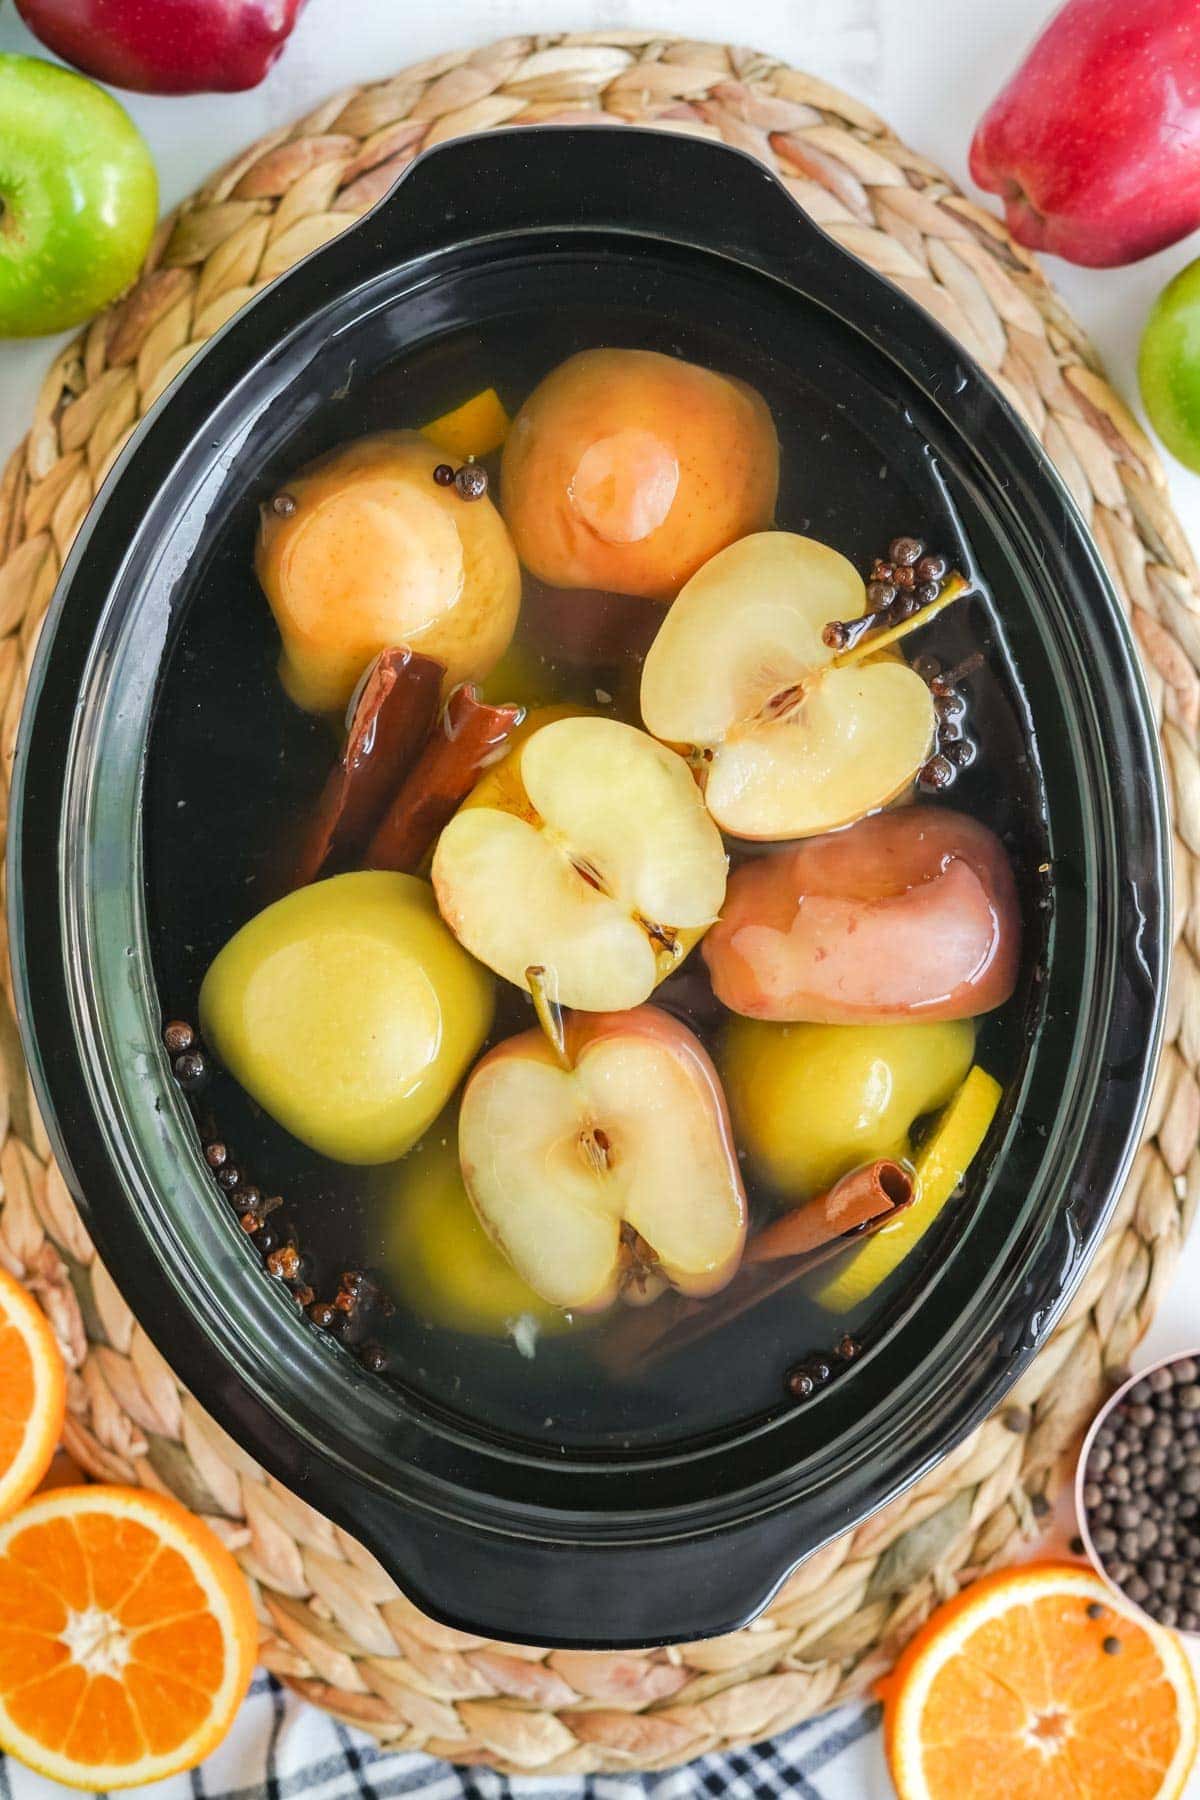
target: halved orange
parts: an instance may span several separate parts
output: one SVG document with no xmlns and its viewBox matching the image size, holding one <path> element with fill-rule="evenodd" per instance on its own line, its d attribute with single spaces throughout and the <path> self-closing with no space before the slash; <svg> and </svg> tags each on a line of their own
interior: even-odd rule
<svg viewBox="0 0 1200 1800">
<path fill-rule="evenodd" d="M 55 1489 L 36 1497 L 0 1527 L 0 1747 L 55 1780 L 93 1792 L 146 1783 L 194 1766 L 216 1747 L 230 1725 L 252 1677 L 258 1634 L 250 1591 L 234 1559 L 210 1529 L 175 1501 L 135 1488 L 89 1486 Z"/>
<path fill-rule="evenodd" d="M 61 1432 L 65 1410 L 66 1383 L 63 1360 L 49 1323 L 34 1299 L 8 1272 L 0 1268 L 0 1520 L 16 1508 L 36 1489 L 49 1465 Z"/>
<path fill-rule="evenodd" d="M 1088 1569 L 1072 1564 L 1036 1564 L 1002 1571 L 969 1587 L 930 1617 L 883 1686 L 885 1747 L 900 1800 L 1178 1800 L 1197 1754 L 1197 1693 L 1185 1651 L 1174 1637 L 1144 1621 Z"/>
</svg>

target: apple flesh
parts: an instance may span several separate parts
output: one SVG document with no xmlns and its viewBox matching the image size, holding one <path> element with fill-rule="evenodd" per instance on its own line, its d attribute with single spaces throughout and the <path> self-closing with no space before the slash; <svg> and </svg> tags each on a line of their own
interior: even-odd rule
<svg viewBox="0 0 1200 1800">
<path fill-rule="evenodd" d="M 546 994 L 561 1006 L 597 1013 L 639 1006 L 718 915 L 726 888 L 725 850 L 684 760 L 639 730 L 608 717 L 562 717 L 531 732 L 484 780 L 440 834 L 431 873 L 441 914 L 464 948 L 510 982 L 530 990 L 530 970 L 543 970 Z"/>
<path fill-rule="evenodd" d="M 778 484 L 778 443 L 771 414 L 761 396 L 746 384 L 674 357 L 641 350 L 604 348 L 579 352 L 540 382 L 518 413 L 504 447 L 501 504 L 522 561 L 535 576 L 558 588 L 598 590 L 668 600 L 701 564 L 724 545 L 772 523 Z"/>
<path fill-rule="evenodd" d="M 0 54 L 0 337 L 33 336 L 69 328 L 91 317 L 133 282 L 147 252 L 157 221 L 157 182 L 153 161 L 142 137 L 117 101 L 81 76 L 39 59 L 15 54 Z"/>
<path fill-rule="evenodd" d="M 1020 909 L 1009 860 L 997 837 L 979 821 L 944 808 L 906 807 L 863 820 L 849 830 L 815 839 L 744 865 L 731 878 L 722 918 L 706 938 L 703 952 L 716 995 L 729 1010 L 754 1018 L 848 1024 L 973 1018 L 1005 1003 L 1016 985 L 1021 945 Z"/>
<path fill-rule="evenodd" d="M 259 84 L 282 52 L 304 0 L 17 0 L 17 9 L 27 25 L 51 51 L 94 78 L 120 88 L 161 95 L 244 90 Z"/>
<path fill-rule="evenodd" d="M 609 1305 L 630 1281 L 657 1273 L 686 1295 L 712 1294 L 729 1280 L 741 1259 L 746 1227 L 746 1203 L 720 1081 L 702 1045 L 685 1026 L 651 1005 L 624 1012 L 567 1019 L 563 1060 L 540 1030 L 531 1030 L 494 1047 L 471 1074 L 460 1105 L 459 1152 L 464 1181 L 480 1221 L 526 1283 L 546 1300 L 567 1310 L 594 1311 Z"/>
<path fill-rule="evenodd" d="M 724 832 L 749 840 L 791 839 L 835 829 L 885 805 L 907 789 L 930 752 L 936 728 L 932 698 L 922 679 L 901 659 L 884 655 L 841 667 L 821 634 L 829 622 L 859 619 L 866 612 L 866 588 L 852 565 L 834 549 L 809 538 L 781 531 L 748 536 L 715 556 L 687 583 L 665 618 L 644 662 L 641 687 L 642 720 L 654 737 L 690 749 L 701 772 L 707 809 Z"/>
<path fill-rule="evenodd" d="M 279 675 L 290 696 L 307 711 L 343 710 L 368 663 L 385 648 L 403 646 L 443 663 L 443 698 L 458 684 L 483 678 L 504 653 L 513 634 L 520 603 L 521 573 L 504 524 L 487 496 L 468 501 L 432 479 L 443 455 L 417 432 L 391 432 L 363 438 L 295 474 L 263 512 L 256 552 L 256 572 L 279 626 L 283 647 Z"/>
<path fill-rule="evenodd" d="M 231 1074 L 264 1110 L 302 1142 L 335 1161 L 363 1165 L 392 1161 L 406 1153 L 439 1114 L 485 1039 L 491 1023 L 493 996 L 491 978 L 464 953 L 439 919 L 429 884 L 403 873 L 356 871 L 299 889 L 252 918 L 222 949 L 205 975 L 199 998 L 204 1036 Z"/>
<path fill-rule="evenodd" d="M 982 187 L 1003 197 L 1007 226 L 1020 243 L 1090 267 L 1118 266 L 1137 261 L 1181 239 L 1200 225 L 1200 9 L 1193 0 L 1069 0 L 1053 18 L 978 125 L 970 150 L 971 177 Z"/>
</svg>

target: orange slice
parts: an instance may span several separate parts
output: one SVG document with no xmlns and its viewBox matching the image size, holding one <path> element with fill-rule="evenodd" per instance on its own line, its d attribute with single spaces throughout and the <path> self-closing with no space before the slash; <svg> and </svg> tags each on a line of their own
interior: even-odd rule
<svg viewBox="0 0 1200 1800">
<path fill-rule="evenodd" d="M 56 1781 L 95 1792 L 149 1782 L 194 1766 L 215 1748 L 228 1729 L 249 1684 L 259 1635 L 249 1589 L 234 1560 L 212 1531 L 174 1501 L 140 1489 L 96 1486 L 61 1488 L 38 1496 L 0 1527 L 0 1747 Z"/>
<path fill-rule="evenodd" d="M 1179 1800 L 1197 1753 L 1198 1699 L 1187 1657 L 1177 1639 L 1144 1621 L 1085 1567 L 1043 1563 L 1004 1571 L 974 1584 L 935 1613 L 904 1654 L 884 1688 L 886 1752 L 900 1800 Z"/>
<path fill-rule="evenodd" d="M 13 1277 L 0 1268 L 0 1519 L 15 1509 L 36 1489 L 51 1461 L 62 1427 L 65 1409 L 65 1372 L 61 1354 L 47 1319 L 35 1301 Z"/>
</svg>

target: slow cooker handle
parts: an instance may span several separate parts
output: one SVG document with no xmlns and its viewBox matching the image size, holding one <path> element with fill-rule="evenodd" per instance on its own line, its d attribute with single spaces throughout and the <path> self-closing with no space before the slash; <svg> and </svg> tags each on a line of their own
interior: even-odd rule
<svg viewBox="0 0 1200 1800">
<path fill-rule="evenodd" d="M 865 271 L 804 213 L 775 175 L 754 157 L 724 145 L 663 130 L 615 126 L 540 126 L 500 130 L 456 139 L 421 154 L 360 226 L 389 264 L 475 239 L 482 240 L 531 231 L 616 231 L 692 245 L 750 264 L 803 288 L 819 270 L 823 287 L 836 267 L 861 280 Z"/>
</svg>

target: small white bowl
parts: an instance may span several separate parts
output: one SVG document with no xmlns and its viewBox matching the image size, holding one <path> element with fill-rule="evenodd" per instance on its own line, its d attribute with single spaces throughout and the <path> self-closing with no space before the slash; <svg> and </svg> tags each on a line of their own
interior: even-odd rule
<svg viewBox="0 0 1200 1800">
<path fill-rule="evenodd" d="M 1093 1419 L 1084 1441 L 1077 1464 L 1075 1480 L 1075 1504 L 1078 1532 L 1091 1565 L 1107 1586 L 1152 1627 L 1176 1630 L 1180 1636 L 1200 1642 L 1200 1633 L 1166 1627 L 1149 1613 L 1112 1579 L 1092 1539 L 1083 1493 L 1087 1480 L 1087 1467 L 1097 1435 L 1110 1414 L 1135 1386 L 1157 1370 L 1190 1359 L 1200 1364 L 1200 1348 L 1176 1351 L 1153 1362 L 1130 1376 L 1107 1400 Z"/>
</svg>

